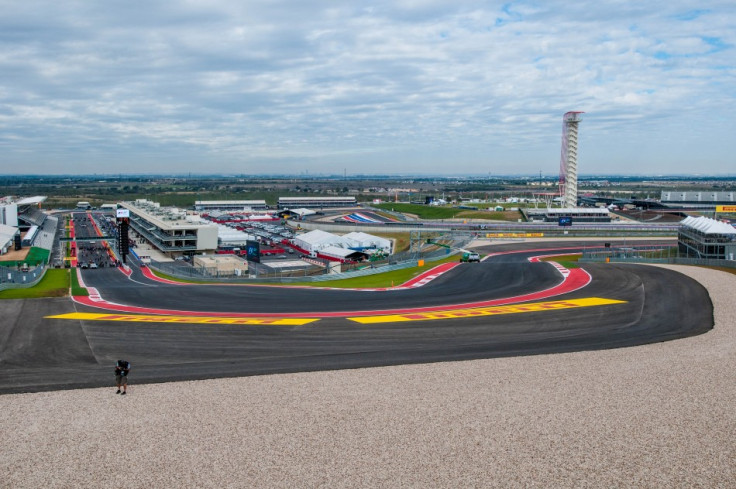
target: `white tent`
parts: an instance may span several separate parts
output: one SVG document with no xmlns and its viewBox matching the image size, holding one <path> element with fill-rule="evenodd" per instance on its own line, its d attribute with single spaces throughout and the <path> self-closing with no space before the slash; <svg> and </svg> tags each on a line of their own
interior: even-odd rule
<svg viewBox="0 0 736 489">
<path fill-rule="evenodd" d="M 391 253 L 392 242 L 388 239 L 375 236 L 362 232 L 351 232 L 341 237 L 350 241 L 350 248 L 355 249 L 361 249 L 359 250 L 370 248 L 379 249 L 387 253 Z"/>
<path fill-rule="evenodd" d="M 245 244 L 249 240 L 256 240 L 255 236 L 249 234 L 223 225 L 218 225 L 218 240 L 220 245 L 224 245 Z"/>
<path fill-rule="evenodd" d="M 695 229 L 705 234 L 716 234 L 731 235 L 736 234 L 736 230 L 733 226 L 723 222 L 703 216 L 699 217 L 694 217 L 690 216 L 681 221 L 680 225 Z"/>
<path fill-rule="evenodd" d="M 317 214 L 316 213 L 316 211 L 310 209 L 304 208 L 296 208 L 292 209 L 290 208 L 281 212 L 288 212 L 297 215 L 301 218 L 311 215 Z"/>
<path fill-rule="evenodd" d="M 350 248 L 350 241 L 339 236 L 320 230 L 314 230 L 298 236 L 294 238 L 295 245 L 310 252 L 316 252 L 321 250 L 328 246 L 334 246 L 340 248 Z"/>
</svg>

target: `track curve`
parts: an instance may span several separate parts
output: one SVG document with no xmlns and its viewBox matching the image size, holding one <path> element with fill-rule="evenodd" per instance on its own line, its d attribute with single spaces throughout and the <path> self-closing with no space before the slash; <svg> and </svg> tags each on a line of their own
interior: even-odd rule
<svg viewBox="0 0 736 489">
<path fill-rule="evenodd" d="M 98 308 L 58 299 L 35 308 L 20 308 L 13 328 L 4 335 L 0 374 L 0 392 L 7 392 L 110 385 L 110 365 L 121 356 L 135 364 L 131 382 L 152 382 L 458 360 L 612 348 L 656 342 L 703 333 L 713 326 L 712 307 L 705 288 L 681 274 L 654 267 L 633 265 L 585 264 L 585 274 L 591 277 L 585 286 L 566 291 L 555 299 L 566 300 L 601 297 L 618 302 L 611 305 L 448 319 L 441 316 L 430 320 L 363 324 L 350 321 L 350 315 L 422 309 L 439 310 L 466 304 L 487 303 L 552 290 L 564 281 L 559 271 L 548 263 L 530 263 L 528 257 L 548 253 L 571 252 L 570 244 L 563 249 L 513 250 L 492 248 L 499 253 L 482 263 L 458 266 L 423 287 L 387 292 L 345 290 L 277 289 L 273 287 L 183 286 L 152 283 L 135 271 L 130 279 L 112 269 L 90 271 L 83 276 L 88 285 L 99 289 L 106 301 L 146 308 L 163 308 L 195 313 L 309 315 L 324 313 L 318 321 L 304 326 L 272 326 L 232 324 L 169 324 L 150 319 L 144 322 L 51 319 L 49 312 L 99 312 Z M 48 379 L 48 356 L 56 347 L 71 352 L 52 380 Z"/>
</svg>

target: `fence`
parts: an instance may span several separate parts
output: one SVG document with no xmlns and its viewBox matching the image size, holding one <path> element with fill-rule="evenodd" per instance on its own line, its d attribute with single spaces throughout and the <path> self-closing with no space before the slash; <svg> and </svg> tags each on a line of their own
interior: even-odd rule
<svg viewBox="0 0 736 489">
<path fill-rule="evenodd" d="M 238 276 L 231 271 L 219 271 L 211 267 L 196 267 L 180 262 L 163 262 L 152 260 L 149 265 L 152 269 L 180 279 L 225 282 L 279 282 L 283 283 L 296 282 L 317 282 L 344 279 L 382 273 L 416 266 L 417 260 L 421 259 L 429 261 L 435 260 L 452 254 L 450 249 L 437 249 L 433 248 L 432 252 L 410 251 L 390 256 L 386 261 L 378 262 L 362 262 L 355 265 L 356 269 L 342 273 L 329 273 L 329 265 L 324 267 L 314 266 L 304 268 L 267 272 L 265 267 L 250 263 L 252 273 L 247 276 Z M 461 236 L 450 241 L 453 248 L 461 248 L 473 239 L 469 236 Z"/>
<path fill-rule="evenodd" d="M 17 288 L 28 288 L 34 286 L 42 279 L 45 274 L 46 268 L 45 264 L 40 264 L 35 267 L 25 272 L 17 267 L 8 267 L 0 266 L 0 290 L 3 290 Z"/>
<path fill-rule="evenodd" d="M 647 245 L 648 246 L 624 247 L 612 248 L 608 249 L 602 248 L 592 249 L 584 251 L 579 261 L 583 263 L 587 262 L 592 263 L 600 262 L 631 263 L 674 264 L 732 268 L 736 268 L 736 260 L 711 259 L 680 257 L 676 245 L 665 246 Z"/>
</svg>

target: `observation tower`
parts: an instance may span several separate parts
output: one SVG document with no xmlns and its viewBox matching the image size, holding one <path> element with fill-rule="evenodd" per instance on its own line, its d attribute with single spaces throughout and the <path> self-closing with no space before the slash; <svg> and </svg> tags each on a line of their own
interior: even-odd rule
<svg viewBox="0 0 736 489">
<path fill-rule="evenodd" d="M 582 120 L 582 112 L 571 111 L 563 114 L 563 123 L 561 147 L 561 155 L 559 185 L 562 208 L 572 208 L 577 207 L 577 196 L 578 190 L 577 167 L 578 123 Z"/>
</svg>

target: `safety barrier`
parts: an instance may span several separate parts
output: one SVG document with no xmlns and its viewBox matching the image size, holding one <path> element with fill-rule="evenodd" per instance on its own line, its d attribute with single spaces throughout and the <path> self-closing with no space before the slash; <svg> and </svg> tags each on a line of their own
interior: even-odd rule
<svg viewBox="0 0 736 489">
<path fill-rule="evenodd" d="M 342 273 L 326 273 L 325 269 L 315 268 L 285 271 L 254 276 L 238 276 L 230 272 L 218 272 L 215 268 L 196 267 L 179 263 L 152 261 L 147 265 L 152 269 L 173 277 L 186 280 L 214 281 L 232 283 L 243 283 L 274 282 L 279 283 L 302 282 L 317 282 L 339 280 L 387 272 L 416 266 L 418 260 L 432 261 L 457 252 L 446 249 L 442 249 L 426 253 L 418 252 L 405 252 L 391 256 L 385 264 L 378 264 L 366 262 L 362 268 Z M 472 238 L 463 235 L 453 242 L 453 247 L 460 248 L 466 245 Z"/>
<path fill-rule="evenodd" d="M 25 272 L 21 271 L 16 268 L 10 267 L 0 267 L 0 291 L 3 290 L 21 288 L 29 288 L 35 286 L 43 277 L 47 269 L 46 264 L 41 264 Z"/>
<path fill-rule="evenodd" d="M 736 261 L 730 260 L 705 259 L 672 257 L 670 258 L 655 258 L 631 255 L 632 256 L 596 257 L 584 257 L 579 260 L 582 263 L 600 263 L 604 262 L 613 263 L 628 263 L 651 264 L 666 264 L 687 265 L 716 267 L 731 268 L 736 269 Z"/>
</svg>

